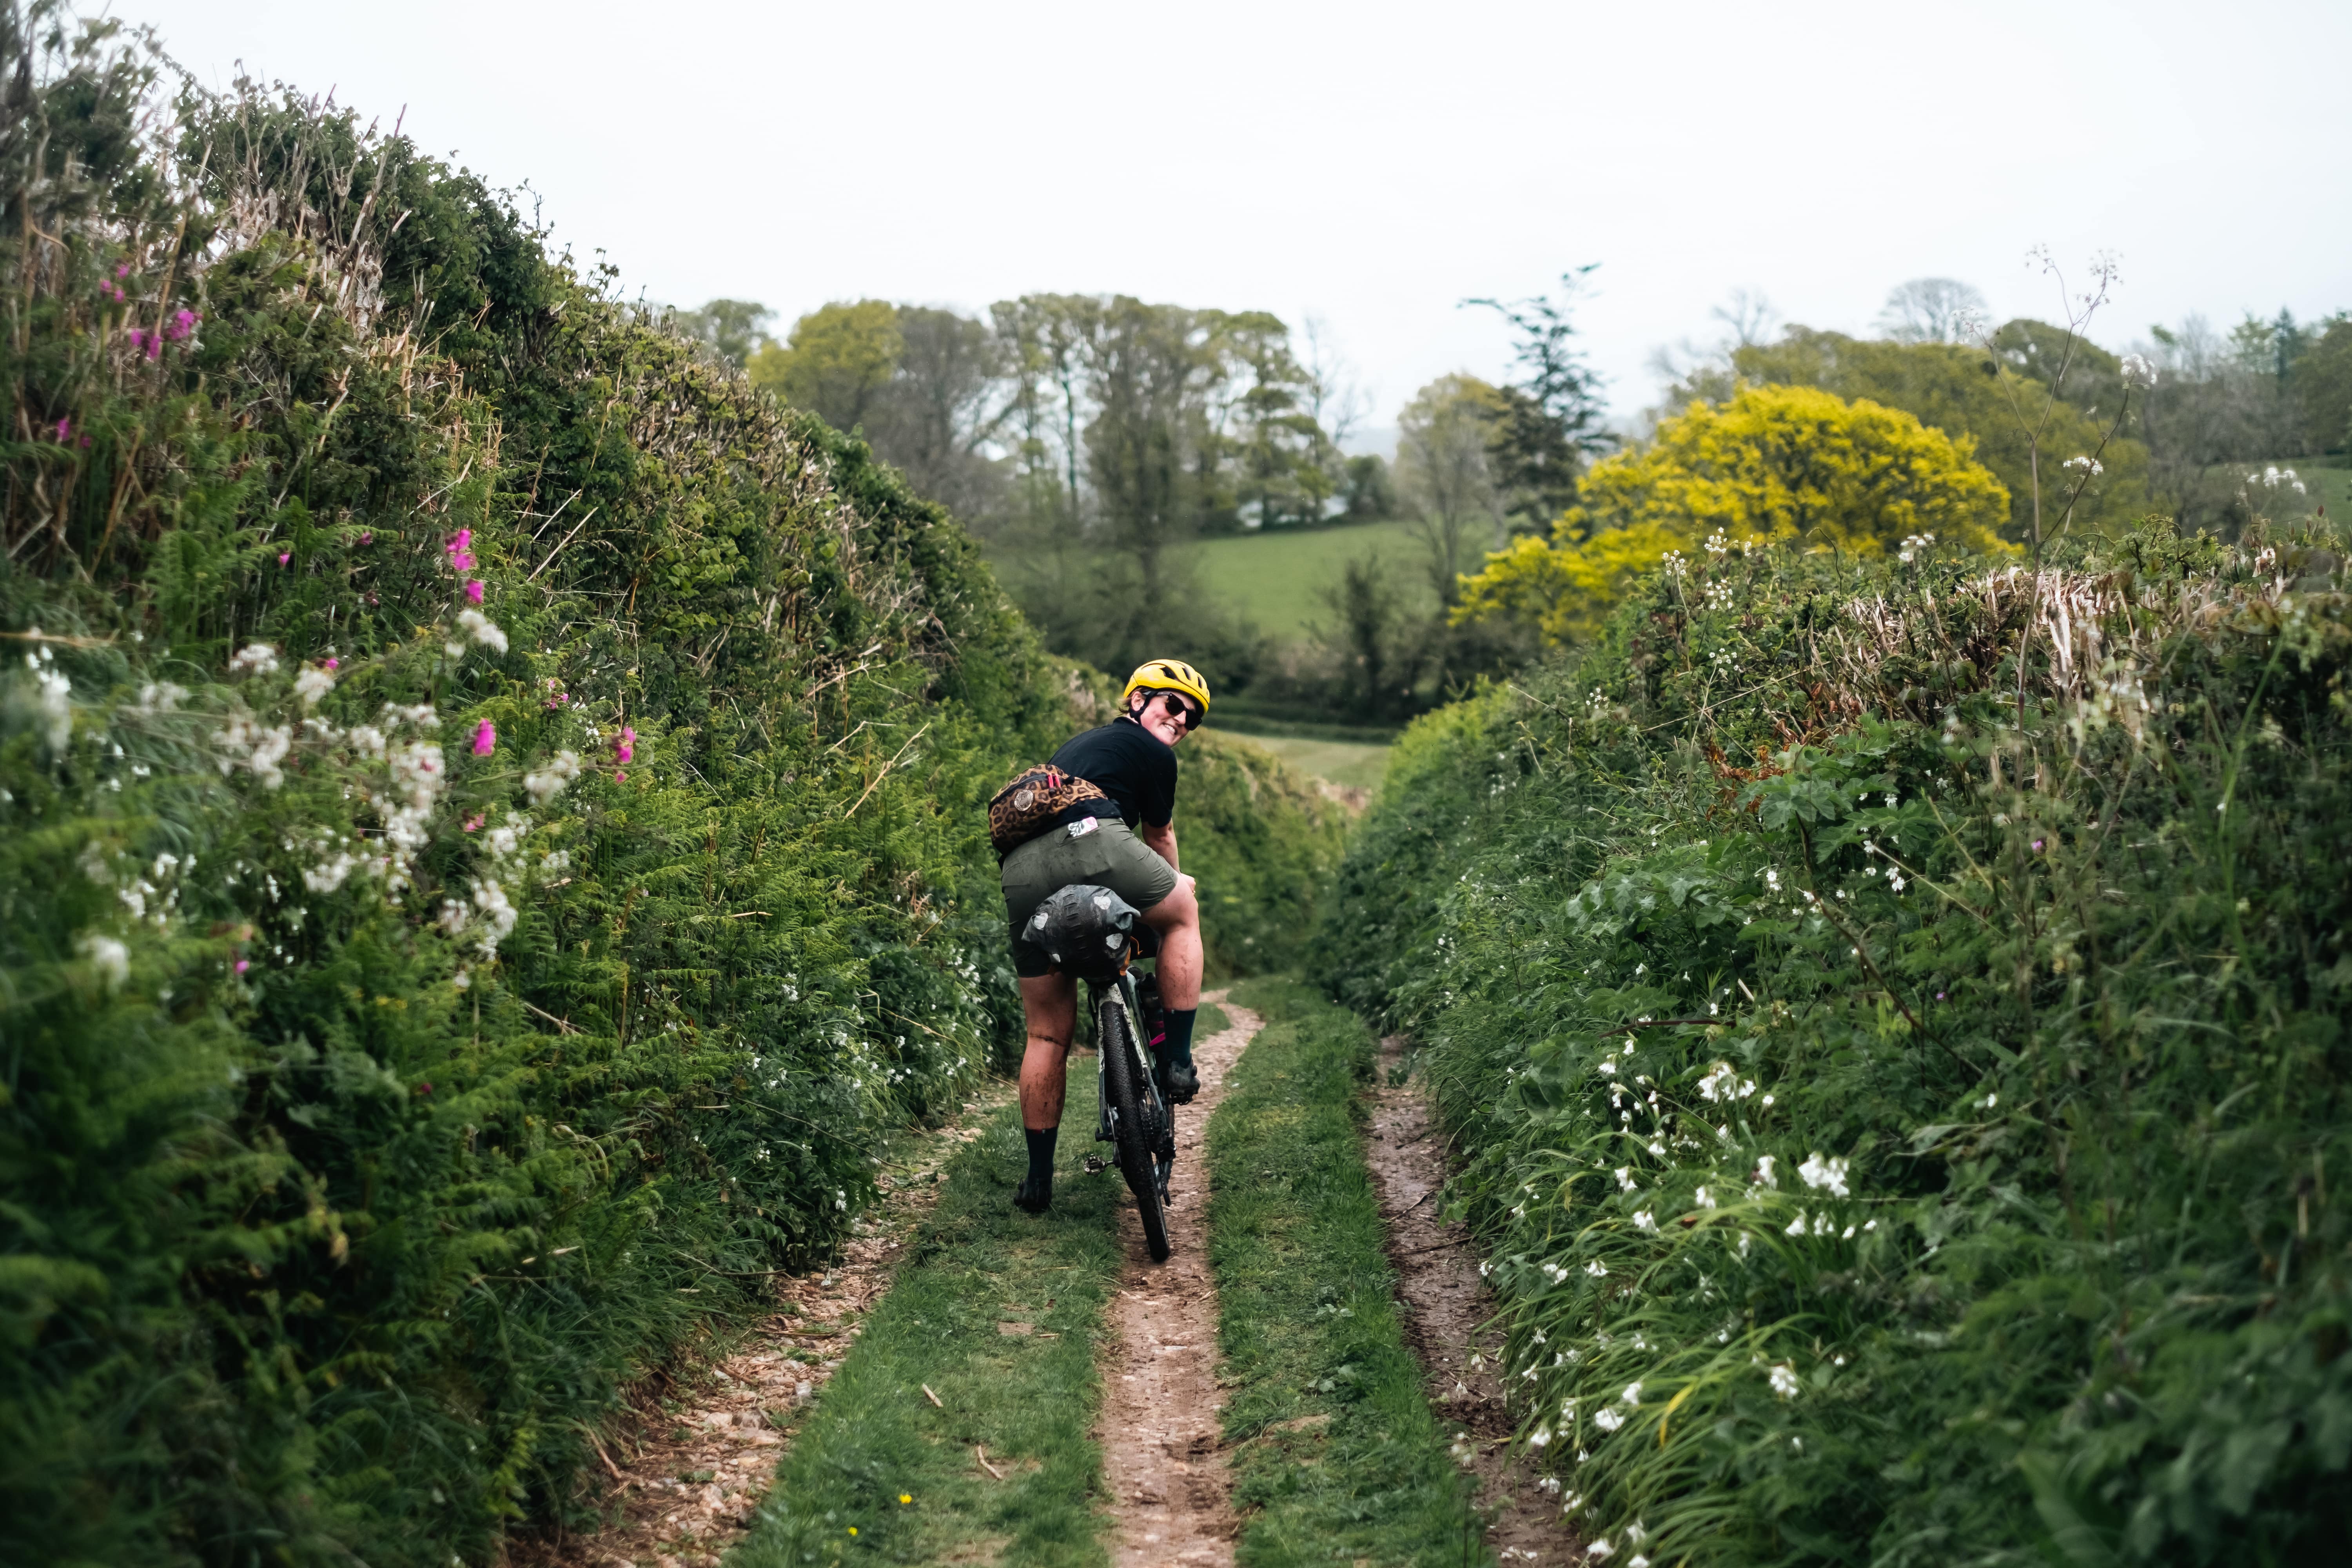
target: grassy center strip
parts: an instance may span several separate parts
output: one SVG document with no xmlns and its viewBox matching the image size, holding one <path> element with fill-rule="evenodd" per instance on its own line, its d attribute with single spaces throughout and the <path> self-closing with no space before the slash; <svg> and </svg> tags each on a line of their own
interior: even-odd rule
<svg viewBox="0 0 2352 1568">
<path fill-rule="evenodd" d="M 1371 1073 L 1376 1044 L 1360 1019 L 1296 984 L 1262 980 L 1235 987 L 1232 999 L 1263 1013 L 1267 1022 L 1236 1068 L 1209 1131 L 1211 1256 L 1220 1294 L 1224 1379 L 1233 1392 L 1223 1415 L 1237 1508 L 1246 1519 L 1236 1556 L 1244 1566 L 1335 1562 L 1381 1563 L 1490 1563 L 1467 1494 L 1422 1392 L 1423 1368 L 1403 1342 L 1376 1193 L 1360 1151 L 1360 1089 Z"/>
<path fill-rule="evenodd" d="M 1092 1121 L 1091 1057 L 1073 1060 L 1071 1115 L 1066 1119 L 1054 1209 L 1036 1218 L 1013 1209 L 1010 1195 L 1026 1163 L 1016 1107 L 1007 1106 L 947 1168 L 945 1192 L 856 1346 L 808 1410 L 749 1539 L 727 1559 L 731 1568 L 787 1568 L 850 1563 L 1009 1563 L 1053 1567 L 1106 1563 L 1098 1447 L 1090 1436 L 1100 1393 L 1095 1363 L 1105 1304 L 1118 1275 L 1115 1175 L 1081 1173 Z"/>
</svg>

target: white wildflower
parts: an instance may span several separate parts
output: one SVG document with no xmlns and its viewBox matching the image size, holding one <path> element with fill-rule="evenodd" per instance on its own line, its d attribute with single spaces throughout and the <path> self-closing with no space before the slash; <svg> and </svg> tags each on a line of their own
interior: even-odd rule
<svg viewBox="0 0 2352 1568">
<path fill-rule="evenodd" d="M 1647 1210 L 1640 1210 L 1632 1216 L 1636 1228 L 1645 1232 L 1655 1233 L 1658 1228 L 1654 1214 Z"/>
<path fill-rule="evenodd" d="M 1824 1161 L 1816 1151 L 1801 1165 L 1798 1173 L 1809 1188 L 1829 1190 L 1833 1196 L 1843 1197 L 1850 1195 L 1846 1177 L 1849 1162 L 1841 1158 Z"/>
<path fill-rule="evenodd" d="M 502 862 L 513 855 L 531 828 L 530 819 L 526 816 L 513 816 L 485 835 L 485 843 L 494 859 Z"/>
<path fill-rule="evenodd" d="M 1604 1432 L 1612 1433 L 1624 1426 L 1625 1416 L 1612 1405 L 1594 1413 L 1594 1422 Z"/>
<path fill-rule="evenodd" d="M 1696 1192 L 1696 1203 L 1698 1207 L 1704 1209 L 1713 1209 L 1717 1206 L 1716 1199 L 1708 1187 L 1700 1185 Z"/>
<path fill-rule="evenodd" d="M 228 669 L 232 675 L 248 673 L 267 675 L 275 672 L 278 666 L 278 650 L 271 645 L 257 642 L 248 645 L 230 658 Z"/>
<path fill-rule="evenodd" d="M 1627 1406 L 1639 1406 L 1643 1385 L 1637 1381 L 1628 1384 L 1620 1395 L 1622 1400 Z"/>
<path fill-rule="evenodd" d="M 119 987 L 127 982 L 129 974 L 129 952 L 126 944 L 116 938 L 100 933 L 87 933 L 77 945 L 109 988 Z"/>
<path fill-rule="evenodd" d="M 53 668 L 36 667 L 34 678 L 38 688 L 37 706 L 47 724 L 46 738 L 51 751 L 63 752 L 69 742 L 72 730 L 72 713 L 69 679 Z"/>
<path fill-rule="evenodd" d="M 1758 1163 L 1758 1180 L 1762 1186 L 1777 1190 L 1777 1180 L 1775 1173 L 1775 1157 L 1768 1154 L 1759 1157 Z"/>
<path fill-rule="evenodd" d="M 173 711 L 190 695 L 186 689 L 170 681 L 143 685 L 131 712 L 144 718 Z"/>
<path fill-rule="evenodd" d="M 2126 386 L 2147 389 L 2153 388 L 2158 383 L 2158 374 L 2155 366 L 2147 357 L 2136 353 L 2124 356 L 2120 363 L 2121 378 Z"/>
<path fill-rule="evenodd" d="M 2096 459 L 2086 455 L 2079 455 L 2065 461 L 2063 467 L 2095 477 L 2104 472 L 2104 466 Z"/>
<path fill-rule="evenodd" d="M 542 805 L 561 794 L 581 774 L 582 765 L 580 757 L 572 751 L 564 750 L 557 752 L 543 768 L 526 773 L 522 785 L 536 804 Z"/>
<path fill-rule="evenodd" d="M 311 890 L 318 893 L 330 893 L 339 889 L 361 862 L 349 852 L 340 852 L 331 858 L 304 870 L 302 874 L 304 883 Z"/>
<path fill-rule="evenodd" d="M 508 650 L 509 644 L 506 633 L 478 610 L 468 608 L 457 616 L 459 628 L 476 644 L 502 654 Z"/>
<path fill-rule="evenodd" d="M 1615 1168 L 1614 1177 L 1622 1191 L 1631 1193 L 1636 1191 L 1636 1183 L 1633 1181 L 1630 1166 Z"/>
<path fill-rule="evenodd" d="M 1599 1278 L 1605 1277 L 1609 1272 L 1604 1264 L 1596 1259 L 1587 1261 L 1585 1271 L 1589 1277 Z"/>
<path fill-rule="evenodd" d="M 335 687 L 335 676 L 320 666 L 306 666 L 295 680 L 294 692 L 307 709 L 312 707 Z"/>
<path fill-rule="evenodd" d="M 1774 1363 L 1769 1369 L 1769 1379 L 1772 1392 L 1783 1398 L 1794 1398 L 1801 1389 L 1799 1379 L 1790 1363 Z"/>
<path fill-rule="evenodd" d="M 1794 1220 L 1785 1228 L 1784 1234 L 1792 1237 L 1801 1237 L 1805 1234 L 1807 1226 L 1807 1217 L 1804 1212 L 1801 1210 Z"/>
<path fill-rule="evenodd" d="M 1530 1436 L 1528 1441 L 1531 1447 L 1539 1449 L 1548 1446 L 1551 1439 L 1552 1434 L 1549 1426 L 1540 1426 Z"/>
</svg>

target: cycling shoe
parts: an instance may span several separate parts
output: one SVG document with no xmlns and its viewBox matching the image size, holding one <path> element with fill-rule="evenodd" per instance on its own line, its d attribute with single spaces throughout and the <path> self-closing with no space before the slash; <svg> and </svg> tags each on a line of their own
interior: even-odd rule
<svg viewBox="0 0 2352 1568">
<path fill-rule="evenodd" d="M 1199 1079 L 1197 1070 L 1192 1065 L 1170 1065 L 1165 1071 L 1165 1091 L 1170 1101 L 1175 1104 L 1189 1104 L 1199 1091 Z"/>
<path fill-rule="evenodd" d="M 1051 1179 L 1036 1181 L 1025 1176 L 1017 1187 L 1013 1201 L 1018 1207 L 1033 1215 L 1045 1213 L 1050 1208 L 1052 1198 Z"/>
</svg>

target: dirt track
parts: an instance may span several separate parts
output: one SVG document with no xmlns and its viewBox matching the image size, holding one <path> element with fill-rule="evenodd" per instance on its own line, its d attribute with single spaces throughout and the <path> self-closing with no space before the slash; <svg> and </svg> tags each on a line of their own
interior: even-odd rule
<svg viewBox="0 0 2352 1568">
<path fill-rule="evenodd" d="M 597 1532 L 518 1544 L 509 1552 L 509 1568 L 628 1568 L 649 1562 L 664 1568 L 706 1568 L 745 1535 L 751 1514 L 772 1483 L 781 1447 L 797 1430 L 794 1415 L 831 1376 L 860 1333 L 865 1314 L 889 1286 L 904 1244 L 935 1205 L 945 1165 L 961 1145 L 980 1136 L 980 1123 L 1013 1097 L 1012 1085 L 992 1084 L 947 1125 L 915 1141 L 899 1165 L 886 1168 L 881 1201 L 860 1221 L 836 1264 L 776 1281 L 780 1311 L 749 1333 L 733 1353 L 678 1381 L 665 1377 L 631 1392 L 637 1412 L 617 1440 L 599 1450 L 609 1486 L 599 1504 L 614 1521 Z"/>
<path fill-rule="evenodd" d="M 1194 1102 L 1178 1110 L 1178 1153 L 1167 1220 L 1172 1254 L 1165 1265 L 1151 1264 L 1131 1201 L 1122 1207 L 1120 1227 L 1128 1259 L 1109 1315 L 1110 1344 L 1104 1362 L 1105 1402 L 1097 1432 L 1118 1525 L 1113 1561 L 1123 1568 L 1165 1564 L 1230 1565 L 1238 1525 L 1229 1504 L 1230 1485 L 1220 1447 L 1222 1394 L 1216 1374 L 1218 1302 L 1207 1259 L 1205 1130 L 1231 1069 L 1263 1021 L 1248 1009 L 1223 1004 L 1230 1026 L 1194 1046 L 1202 1089 Z M 1203 1001 L 1222 1005 L 1223 993 L 1211 993 Z"/>
<path fill-rule="evenodd" d="M 1455 1439 L 1456 1458 L 1479 1478 L 1478 1506 L 1488 1521 L 1487 1542 L 1502 1563 L 1570 1560 L 1580 1548 L 1574 1535 L 1561 1525 L 1557 1502 L 1508 1447 L 1514 1426 L 1495 1373 L 1500 1337 L 1485 1329 L 1496 1304 L 1477 1269 L 1477 1254 L 1465 1228 L 1437 1217 L 1448 1169 L 1443 1134 L 1418 1085 L 1390 1085 L 1388 1074 L 1404 1059 L 1402 1036 L 1382 1040 L 1380 1082 L 1373 1091 L 1364 1152 L 1389 1222 L 1389 1251 L 1397 1271 L 1407 1342 L 1423 1362 L 1433 1411 Z"/>
</svg>

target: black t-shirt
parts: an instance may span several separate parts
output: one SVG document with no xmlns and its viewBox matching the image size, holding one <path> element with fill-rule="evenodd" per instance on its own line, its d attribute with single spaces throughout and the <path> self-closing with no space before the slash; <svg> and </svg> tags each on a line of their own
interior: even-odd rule
<svg viewBox="0 0 2352 1568">
<path fill-rule="evenodd" d="M 1089 816 L 1121 820 L 1131 831 L 1139 826 L 1164 826 L 1171 821 L 1179 768 L 1174 751 L 1128 717 L 1075 735 L 1054 754 L 1051 764 L 1098 786 L 1109 799 L 1085 803 L 1064 813 L 1064 821 Z"/>
</svg>

